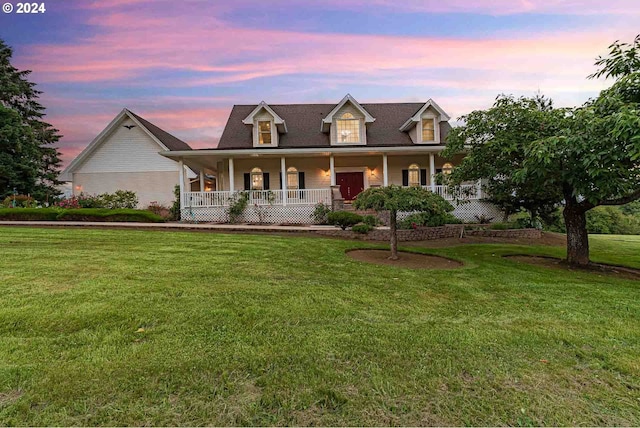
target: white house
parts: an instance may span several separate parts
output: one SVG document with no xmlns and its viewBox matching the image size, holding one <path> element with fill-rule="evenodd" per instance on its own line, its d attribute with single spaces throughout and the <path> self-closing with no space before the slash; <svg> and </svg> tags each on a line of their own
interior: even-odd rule
<svg viewBox="0 0 640 428">
<path fill-rule="evenodd" d="M 139 200 L 139 207 L 145 207 L 153 202 L 164 205 L 170 205 L 174 199 L 174 187 L 179 183 L 181 175 L 185 177 L 183 181 L 190 190 L 213 190 L 216 181 L 211 177 L 206 177 L 194 168 L 184 167 L 184 174 L 180 174 L 180 163 L 158 154 L 162 151 L 191 151 L 191 147 L 186 143 L 132 112 L 124 108 L 101 133 L 70 163 L 61 176 L 61 180 L 71 182 L 74 196 L 81 193 L 88 194 L 112 193 L 118 190 L 128 190 L 136 192 Z M 200 186 L 201 181 L 205 184 Z"/>
</svg>

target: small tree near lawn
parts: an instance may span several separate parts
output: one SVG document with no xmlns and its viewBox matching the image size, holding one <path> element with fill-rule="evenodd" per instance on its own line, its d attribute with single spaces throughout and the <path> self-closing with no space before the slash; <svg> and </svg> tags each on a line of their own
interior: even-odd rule
<svg viewBox="0 0 640 428">
<path fill-rule="evenodd" d="M 389 219 L 390 233 L 391 260 L 398 260 L 397 241 L 397 212 L 413 212 L 417 211 L 433 215 L 442 215 L 453 210 L 452 206 L 440 196 L 428 190 L 418 187 L 410 187 L 406 188 L 395 185 L 390 186 L 370 188 L 359 194 L 354 202 L 354 208 L 363 210 L 370 209 L 378 211 L 389 211 L 390 215 Z"/>
</svg>

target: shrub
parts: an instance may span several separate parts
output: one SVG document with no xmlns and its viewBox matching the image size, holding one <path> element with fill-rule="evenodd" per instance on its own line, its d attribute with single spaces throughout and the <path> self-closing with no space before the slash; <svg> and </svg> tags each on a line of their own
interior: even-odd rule
<svg viewBox="0 0 640 428">
<path fill-rule="evenodd" d="M 170 207 L 164 206 L 153 202 L 145 209 L 159 216 L 165 220 L 171 220 L 172 218 L 172 213 Z"/>
<path fill-rule="evenodd" d="M 341 227 L 342 230 L 346 230 L 346 228 L 351 227 L 359 223 L 363 220 L 362 216 L 352 212 L 346 211 L 335 211 L 328 214 L 328 224 L 335 225 Z"/>
<path fill-rule="evenodd" d="M 313 220 L 314 224 L 327 224 L 328 220 L 328 215 L 331 211 L 330 207 L 322 202 L 318 202 L 315 206 L 311 217 Z"/>
<path fill-rule="evenodd" d="M 0 211 L 0 220 L 7 221 L 55 221 L 61 210 L 53 208 L 2 208 Z"/>
<path fill-rule="evenodd" d="M 364 223 L 360 223 L 353 226 L 352 229 L 353 232 L 361 234 L 366 234 L 370 232 L 370 231 L 374 229 L 371 225 Z"/>
<path fill-rule="evenodd" d="M 28 208 L 36 208 L 37 202 L 31 196 L 25 195 L 10 195 L 12 196 L 7 196 L 4 200 L 2 204 L 5 208 L 21 207 Z"/>
<path fill-rule="evenodd" d="M 136 193 L 132 191 L 121 190 L 117 190 L 114 194 L 106 193 L 97 196 L 97 198 L 101 204 L 101 208 L 116 209 L 135 209 L 138 204 L 138 199 Z"/>
<path fill-rule="evenodd" d="M 229 223 L 236 223 L 240 217 L 244 212 L 248 204 L 249 194 L 246 192 L 241 192 L 233 195 L 229 200 L 229 208 L 227 209 L 227 213 L 229 217 Z"/>
<path fill-rule="evenodd" d="M 179 185 L 175 185 L 174 190 L 174 196 L 175 198 L 170 208 L 171 218 L 173 220 L 180 220 L 180 187 Z"/>
<path fill-rule="evenodd" d="M 374 215 L 366 215 L 364 216 L 363 217 L 363 223 L 369 226 L 374 227 L 381 225 L 382 223 L 378 217 Z"/>
<path fill-rule="evenodd" d="M 421 227 L 425 226 L 430 227 L 435 227 L 447 224 L 460 224 L 461 221 L 450 213 L 447 212 L 431 215 L 427 213 L 418 213 L 409 215 L 398 223 L 398 229 L 411 229 L 417 227 Z"/>
<path fill-rule="evenodd" d="M 134 222 L 161 222 L 165 220 L 149 211 L 128 209 L 105 209 L 83 208 L 66 209 L 54 208 L 14 208 L 12 209 L 0 209 L 0 220 L 44 221 L 111 221 Z"/>
</svg>

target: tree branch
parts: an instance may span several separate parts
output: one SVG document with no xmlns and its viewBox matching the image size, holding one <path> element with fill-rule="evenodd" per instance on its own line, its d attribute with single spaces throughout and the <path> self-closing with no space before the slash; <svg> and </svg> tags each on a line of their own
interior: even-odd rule
<svg viewBox="0 0 640 428">
<path fill-rule="evenodd" d="M 617 198 L 616 199 L 604 200 L 599 203 L 599 205 L 623 205 L 634 201 L 638 199 L 640 199 L 640 189 L 638 189 L 630 194 L 623 197 Z"/>
</svg>

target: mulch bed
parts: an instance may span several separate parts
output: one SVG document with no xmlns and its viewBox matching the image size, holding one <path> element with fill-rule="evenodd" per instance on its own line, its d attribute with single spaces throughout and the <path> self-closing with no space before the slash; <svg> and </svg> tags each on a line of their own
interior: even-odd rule
<svg viewBox="0 0 640 428">
<path fill-rule="evenodd" d="M 391 252 L 387 250 L 365 249 L 347 251 L 347 255 L 355 260 L 382 265 L 389 266 L 412 269 L 454 269 L 462 267 L 464 264 L 458 261 L 442 257 L 408 252 L 398 252 L 399 260 L 389 260 Z"/>
<path fill-rule="evenodd" d="M 640 269 L 596 263 L 592 263 L 584 269 L 571 267 L 562 260 L 554 257 L 542 256 L 520 255 L 505 255 L 503 257 L 523 263 L 550 268 L 558 269 L 575 272 L 583 271 L 598 274 L 602 274 L 622 279 L 640 280 Z"/>
</svg>

